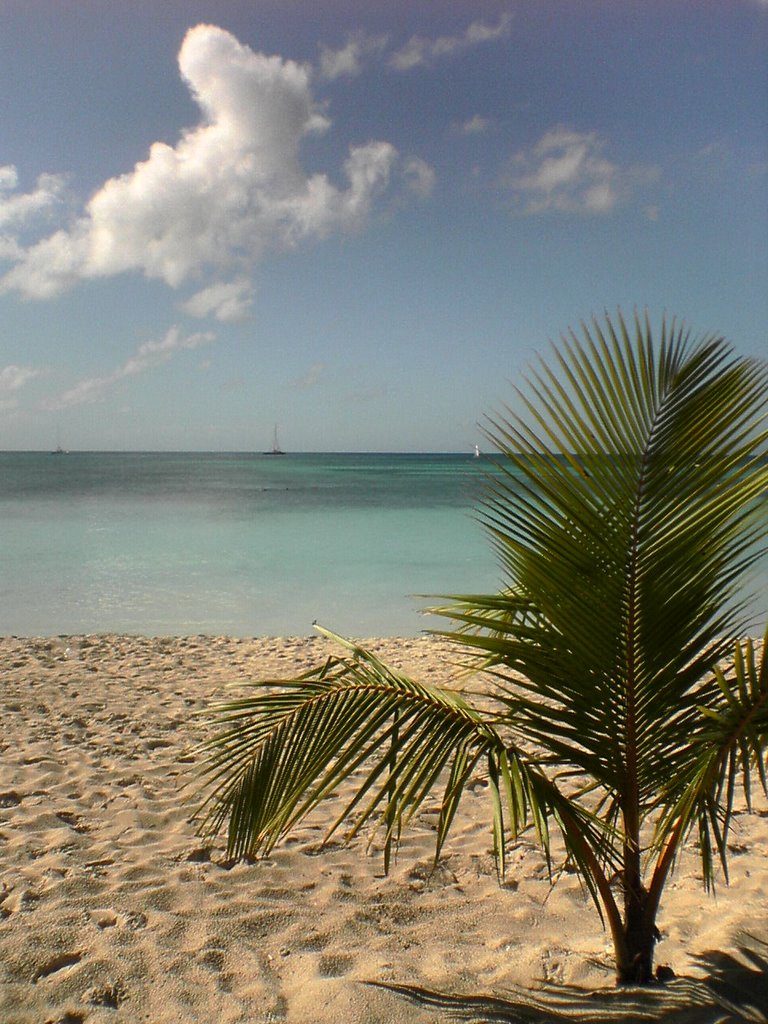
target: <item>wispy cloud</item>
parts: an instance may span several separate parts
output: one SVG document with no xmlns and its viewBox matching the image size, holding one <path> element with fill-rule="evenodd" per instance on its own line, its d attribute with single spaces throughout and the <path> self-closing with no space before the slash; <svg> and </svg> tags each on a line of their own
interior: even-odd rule
<svg viewBox="0 0 768 1024">
<path fill-rule="evenodd" d="M 31 381 L 43 375 L 43 370 L 35 368 L 10 364 L 0 369 L 0 414 L 14 413 L 19 408 L 18 393 Z"/>
<path fill-rule="evenodd" d="M 25 367 L 12 364 L 0 369 L 0 392 L 14 392 L 19 390 L 23 387 L 30 381 L 42 374 L 42 370 L 29 367 Z"/>
<path fill-rule="evenodd" d="M 212 316 L 222 322 L 235 323 L 247 319 L 253 302 L 253 287 L 248 279 L 239 279 L 231 282 L 216 283 L 201 290 L 181 305 L 185 313 L 197 318 Z"/>
<path fill-rule="evenodd" d="M 39 175 L 34 189 L 30 192 L 18 192 L 19 181 L 16 166 L 3 164 L 0 168 L 0 261 L 14 263 L 24 258 L 24 236 L 28 230 L 47 217 L 59 206 L 64 190 L 65 182 L 62 176 L 47 174 Z"/>
<path fill-rule="evenodd" d="M 327 80 L 332 80 L 342 76 L 355 77 L 362 72 L 364 59 L 373 54 L 380 53 L 387 45 L 389 38 L 386 34 L 373 36 L 361 31 L 348 34 L 345 45 L 338 49 L 330 48 L 324 44 L 320 44 L 319 72 L 321 77 Z"/>
<path fill-rule="evenodd" d="M 224 29 L 201 24 L 188 31 L 179 53 L 179 71 L 201 111 L 201 123 L 183 133 L 175 147 L 159 141 L 130 172 L 109 180 L 95 193 L 73 225 L 16 252 L 6 244 L 3 255 L 17 262 L 0 281 L 0 290 L 15 290 L 31 299 L 54 297 L 82 280 L 136 271 L 176 288 L 190 280 L 211 275 L 220 281 L 233 272 L 240 281 L 268 253 L 364 226 L 373 205 L 401 171 L 398 153 L 389 142 L 375 141 L 351 148 L 342 168 L 347 186 L 338 188 L 326 174 L 307 174 L 300 162 L 300 145 L 306 136 L 327 131 L 329 122 L 312 95 L 310 67 L 253 51 Z M 37 202 L 48 202 L 52 190 L 40 184 Z M 6 198 L 10 211 L 21 204 L 22 196 Z M 198 293 L 198 308 L 211 299 Z M 226 304 L 210 307 L 218 316 Z"/>
<path fill-rule="evenodd" d="M 500 184 L 511 193 L 516 203 L 525 213 L 536 214 L 551 211 L 599 215 L 607 214 L 628 197 L 637 183 L 652 180 L 658 173 L 654 167 L 622 167 L 604 157 L 605 141 L 595 132 L 579 132 L 563 126 L 546 132 L 531 149 L 515 154 Z"/>
<path fill-rule="evenodd" d="M 41 214 L 46 214 L 59 203 L 65 185 L 63 176 L 49 174 L 43 174 L 38 177 L 34 190 L 26 193 L 18 193 L 18 175 L 16 167 L 12 165 L 0 166 L 0 230 L 14 229 L 19 230 Z"/>
<path fill-rule="evenodd" d="M 490 119 L 479 115 L 475 115 L 465 121 L 455 125 L 455 129 L 462 134 L 471 135 L 477 135 L 486 133 L 490 128 L 492 123 Z"/>
<path fill-rule="evenodd" d="M 495 41 L 509 35 L 512 17 L 508 12 L 502 14 L 496 24 L 488 24 L 482 21 L 474 21 L 459 35 L 431 38 L 415 35 L 394 50 L 390 50 L 391 34 L 372 35 L 361 30 L 347 34 L 344 45 L 335 49 L 321 42 L 317 71 L 318 77 L 325 80 L 332 80 L 343 76 L 355 77 L 361 74 L 369 62 L 382 61 L 393 71 L 406 72 L 421 66 L 430 66 L 439 60 L 460 53 L 478 45 Z"/>
<path fill-rule="evenodd" d="M 182 335 L 178 327 L 173 326 L 160 341 L 150 341 L 143 343 L 129 359 L 107 375 L 85 378 L 50 404 L 51 408 L 60 409 L 97 401 L 105 397 L 117 383 L 125 379 L 135 377 L 151 369 L 167 363 L 177 352 L 197 349 L 214 341 L 216 336 L 210 332 Z"/>
<path fill-rule="evenodd" d="M 430 65 L 442 58 L 449 57 L 480 44 L 492 42 L 509 35 L 512 17 L 508 11 L 501 15 L 497 24 L 489 25 L 481 21 L 472 22 L 460 36 L 442 36 L 432 39 L 420 36 L 413 36 L 399 49 L 390 56 L 389 63 L 391 68 L 398 71 L 408 71 L 421 66 Z"/>
<path fill-rule="evenodd" d="M 404 162 L 403 169 L 403 174 L 407 188 L 420 199 L 424 199 L 431 195 L 434 188 L 436 177 L 435 173 L 431 166 L 419 158 L 412 158 Z"/>
</svg>

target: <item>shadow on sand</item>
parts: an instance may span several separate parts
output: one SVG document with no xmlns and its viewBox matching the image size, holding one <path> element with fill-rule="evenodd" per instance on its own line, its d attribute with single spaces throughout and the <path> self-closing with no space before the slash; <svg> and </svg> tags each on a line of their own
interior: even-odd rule
<svg viewBox="0 0 768 1024">
<path fill-rule="evenodd" d="M 768 943 L 750 934 L 743 934 L 734 953 L 709 952 L 695 958 L 707 975 L 704 979 L 676 978 L 662 985 L 641 989 L 618 989 L 593 992 L 575 987 L 543 988 L 535 992 L 513 991 L 505 998 L 488 996 L 443 994 L 416 986 L 370 983 L 399 995 L 423 1008 L 433 1008 L 443 1015 L 437 1019 L 460 1021 L 469 1024 L 571 1024 L 606 1024 L 613 1021 L 622 1024 L 643 1024 L 650 1021 L 677 1024 L 768 1024 Z"/>
</svg>

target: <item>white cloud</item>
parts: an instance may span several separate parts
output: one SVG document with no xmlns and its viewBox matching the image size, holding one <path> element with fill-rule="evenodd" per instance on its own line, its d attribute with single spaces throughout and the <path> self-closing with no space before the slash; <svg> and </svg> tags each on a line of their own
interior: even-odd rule
<svg viewBox="0 0 768 1024">
<path fill-rule="evenodd" d="M 301 166 L 298 152 L 305 135 L 326 131 L 330 123 L 315 104 L 310 87 L 310 68 L 292 61 L 255 52 L 227 32 L 209 24 L 189 29 L 179 53 L 179 69 L 202 113 L 199 125 L 184 132 L 175 147 L 158 141 L 151 146 L 147 159 L 136 164 L 132 171 L 107 181 L 88 202 L 84 214 L 67 230 L 60 230 L 27 249 L 0 282 L 2 290 L 17 290 L 29 298 L 49 298 L 82 280 L 137 270 L 174 288 L 212 272 L 220 279 L 233 270 L 241 278 L 267 253 L 362 226 L 376 197 L 387 187 L 397 162 L 397 151 L 385 141 L 352 147 L 343 168 L 349 184 L 341 189 L 324 174 L 308 175 Z"/>
<path fill-rule="evenodd" d="M 16 391 L 23 387 L 31 380 L 41 375 L 41 370 L 28 367 L 24 367 L 12 364 L 0 369 L 0 392 L 5 392 Z"/>
<path fill-rule="evenodd" d="M 362 62 L 365 57 L 383 50 L 388 41 L 387 35 L 371 36 L 361 31 L 348 34 L 346 44 L 342 48 L 335 50 L 323 44 L 320 45 L 320 57 L 319 72 L 321 77 L 328 80 L 332 80 L 342 76 L 354 77 L 360 74 L 363 69 Z"/>
<path fill-rule="evenodd" d="M 461 133 L 469 135 L 483 134 L 488 131 L 491 126 L 491 120 L 479 115 L 475 115 L 457 126 L 457 128 Z"/>
<path fill-rule="evenodd" d="M 479 21 L 471 23 L 461 36 L 444 36 L 433 39 L 413 35 L 400 50 L 391 55 L 389 63 L 394 70 L 407 71 L 419 66 L 430 65 L 440 58 L 450 56 L 476 45 L 497 40 L 509 34 L 512 17 L 509 12 L 504 12 L 496 25 L 488 25 Z"/>
<path fill-rule="evenodd" d="M 427 198 L 433 192 L 435 181 L 435 171 L 420 158 L 412 158 L 404 163 L 403 173 L 407 186 L 411 192 L 421 199 Z"/>
<path fill-rule="evenodd" d="M 244 278 L 232 282 L 216 283 L 201 290 L 181 305 L 182 309 L 191 316 L 201 318 L 211 315 L 221 322 L 240 322 L 248 317 L 253 300 L 253 289 L 250 282 Z"/>
<path fill-rule="evenodd" d="M 441 58 L 451 56 L 475 46 L 508 36 L 512 19 L 511 14 L 507 12 L 502 14 L 496 24 L 487 24 L 481 21 L 472 22 L 461 35 L 453 36 L 443 36 L 433 39 L 413 35 L 406 43 L 389 55 L 387 65 L 395 71 L 408 71 L 416 67 L 432 64 Z M 342 76 L 355 77 L 363 72 L 365 58 L 383 54 L 390 41 L 389 35 L 370 35 L 362 30 L 347 34 L 345 45 L 336 50 L 321 43 L 318 73 L 322 79 L 332 80 Z"/>
<path fill-rule="evenodd" d="M 501 184 L 510 191 L 526 213 L 533 214 L 554 211 L 588 214 L 607 214 L 629 195 L 637 183 L 651 179 L 656 173 L 653 168 L 621 168 L 603 156 L 605 143 L 596 132 L 579 132 L 563 126 L 548 131 L 530 150 L 518 153 L 512 160 L 509 171 L 503 178 Z"/>
<path fill-rule="evenodd" d="M 199 333 L 183 336 L 175 325 L 166 334 L 161 340 L 144 342 L 127 361 L 105 376 L 85 378 L 54 401 L 51 407 L 60 409 L 100 400 L 121 380 L 137 376 L 151 369 L 168 362 L 177 352 L 197 349 L 214 341 L 216 336 L 211 333 Z"/>
<path fill-rule="evenodd" d="M 43 370 L 11 364 L 0 369 L 0 414 L 6 415 L 17 412 L 20 408 L 19 402 L 16 394 L 32 380 L 44 374 Z"/>
<path fill-rule="evenodd" d="M 18 174 L 15 166 L 11 165 L 0 166 L 0 262 L 16 262 L 24 258 L 24 250 L 20 235 L 42 218 L 51 213 L 60 202 L 64 187 L 64 179 L 60 176 L 49 174 L 43 174 L 38 177 L 34 190 L 26 193 L 18 193 Z"/>
<path fill-rule="evenodd" d="M 465 34 L 466 41 L 470 45 L 474 45 L 479 43 L 490 42 L 508 36 L 510 29 L 512 18 L 511 13 L 505 11 L 500 17 L 497 25 L 493 26 L 486 25 L 481 22 L 473 22 L 468 28 Z"/>
<path fill-rule="evenodd" d="M 0 260 L 8 262 L 16 262 L 24 258 L 24 249 L 17 239 L 9 235 L 0 234 Z"/>
<path fill-rule="evenodd" d="M 35 189 L 28 193 L 17 193 L 18 183 L 18 175 L 15 165 L 0 166 L 0 229 L 20 229 L 39 214 L 49 212 L 60 200 L 65 181 L 60 175 L 43 174 L 38 177 Z"/>
</svg>

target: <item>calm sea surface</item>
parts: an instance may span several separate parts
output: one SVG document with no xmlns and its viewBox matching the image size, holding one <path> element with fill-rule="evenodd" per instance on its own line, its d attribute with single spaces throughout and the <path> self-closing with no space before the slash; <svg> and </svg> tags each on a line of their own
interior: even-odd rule
<svg viewBox="0 0 768 1024">
<path fill-rule="evenodd" d="M 0 453 L 0 635 L 49 635 L 88 632 L 120 632 L 149 635 L 222 634 L 237 635 L 310 635 L 314 620 L 350 636 L 412 636 L 442 620 L 423 616 L 424 595 L 493 591 L 501 580 L 489 542 L 474 516 L 489 464 L 467 455 L 293 455 L 162 453 Z M 766 593 L 768 567 L 757 584 Z"/>
<path fill-rule="evenodd" d="M 483 483 L 482 461 L 463 455 L 303 455 L 124 453 L 0 453 L 0 634 L 41 635 L 82 632 L 122 632 L 151 635 L 218 634 L 243 635 L 310 635 L 313 620 L 348 635 L 414 635 L 436 621 L 420 612 L 427 602 L 413 595 L 496 589 L 499 577 L 490 547 L 472 513 Z"/>
</svg>

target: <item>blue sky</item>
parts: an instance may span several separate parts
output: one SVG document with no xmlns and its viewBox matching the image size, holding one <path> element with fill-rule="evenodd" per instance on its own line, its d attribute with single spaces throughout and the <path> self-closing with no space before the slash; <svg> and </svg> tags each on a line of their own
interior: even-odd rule
<svg viewBox="0 0 768 1024">
<path fill-rule="evenodd" d="M 723 333 L 742 353 L 767 354 L 768 303 L 768 3 L 763 0 L 461 2 L 234 0 L 1 0 L 0 28 L 0 449 L 137 449 L 262 450 L 276 422 L 288 450 L 464 451 L 481 439 L 477 421 L 511 397 L 511 385 L 561 331 L 604 309 L 675 314 L 696 330 Z"/>
</svg>

